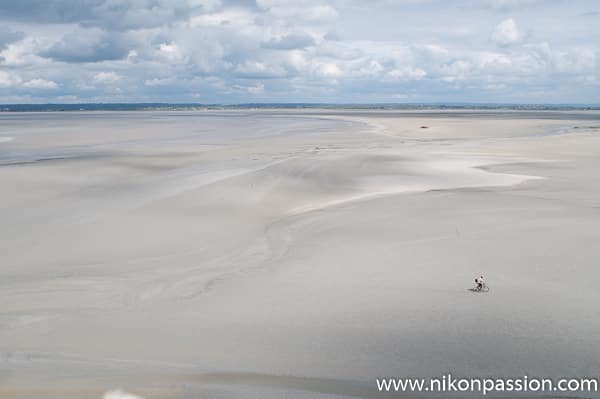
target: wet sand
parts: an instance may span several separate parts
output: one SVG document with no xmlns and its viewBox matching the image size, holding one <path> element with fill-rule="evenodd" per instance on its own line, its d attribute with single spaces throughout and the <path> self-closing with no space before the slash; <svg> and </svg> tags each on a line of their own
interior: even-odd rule
<svg viewBox="0 0 600 399">
<path fill-rule="evenodd" d="M 600 114 L 596 112 L 421 112 L 264 110 L 260 111 L 20 113 L 0 113 L 0 347 L 0 398 L 98 398 L 117 389 L 146 398 L 307 398 L 378 397 L 375 377 L 437 377 L 444 373 L 466 376 L 598 376 L 600 372 L 600 292 L 597 288 L 600 233 Z M 484 274 L 492 290 L 485 295 L 469 292 L 474 276 Z M 114 391 L 110 399 L 127 397 Z"/>
</svg>

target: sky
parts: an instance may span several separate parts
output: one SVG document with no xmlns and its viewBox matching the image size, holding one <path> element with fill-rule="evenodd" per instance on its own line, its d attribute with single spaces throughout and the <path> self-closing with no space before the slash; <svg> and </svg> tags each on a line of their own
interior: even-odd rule
<svg viewBox="0 0 600 399">
<path fill-rule="evenodd" d="M 309 102 L 314 103 L 412 103 L 435 102 L 600 104 L 600 2 L 594 0 L 232 0 L 0 0 L 0 103 L 166 102 L 221 103 Z"/>
</svg>

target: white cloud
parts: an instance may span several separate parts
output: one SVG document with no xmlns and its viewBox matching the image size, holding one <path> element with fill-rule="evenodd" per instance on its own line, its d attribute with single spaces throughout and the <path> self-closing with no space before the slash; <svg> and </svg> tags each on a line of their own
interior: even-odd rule
<svg viewBox="0 0 600 399">
<path fill-rule="evenodd" d="M 329 4 L 322 4 L 325 2 L 320 2 L 301 0 L 257 0 L 257 5 L 267 10 L 273 16 L 277 18 L 300 20 L 316 22 L 320 22 L 335 19 L 339 14 L 335 7 Z"/>
<path fill-rule="evenodd" d="M 319 66 L 318 71 L 322 76 L 329 77 L 335 77 L 335 78 L 339 77 L 343 75 L 343 72 L 336 64 L 332 63 L 326 63 Z"/>
<path fill-rule="evenodd" d="M 355 72 L 356 75 L 362 77 L 378 78 L 385 69 L 378 60 L 369 60 L 363 65 L 358 68 Z"/>
<path fill-rule="evenodd" d="M 173 78 L 161 78 L 163 79 L 157 78 L 152 78 L 154 79 L 149 79 L 144 81 L 144 85 L 149 86 L 161 86 L 171 84 L 176 80 Z"/>
<path fill-rule="evenodd" d="M 562 72 L 579 74 L 586 73 L 592 74 L 600 64 L 600 51 L 589 47 L 576 47 L 568 51 L 560 53 L 557 58 L 557 69 Z"/>
<path fill-rule="evenodd" d="M 160 44 L 159 49 L 161 53 L 168 54 L 176 54 L 178 51 L 177 45 L 176 45 L 173 43 L 168 43 L 170 44 L 164 43 L 162 44 Z"/>
<path fill-rule="evenodd" d="M 400 80 L 419 80 L 427 75 L 426 71 L 420 68 L 416 68 L 409 66 L 407 67 L 397 68 L 390 71 L 386 75 L 390 78 Z"/>
<path fill-rule="evenodd" d="M 199 6 L 207 10 L 211 10 L 221 5 L 221 0 L 187 0 L 187 3 L 191 6 L 195 7 Z"/>
<path fill-rule="evenodd" d="M 176 63 L 186 62 L 187 60 L 186 56 L 183 49 L 174 42 L 168 43 L 161 43 L 158 47 L 158 56 L 163 59 L 173 64 Z"/>
<path fill-rule="evenodd" d="M 40 64 L 44 63 L 42 58 L 36 55 L 36 53 L 43 45 L 45 38 L 36 39 L 26 38 L 20 41 L 10 44 L 2 51 L 0 51 L 0 65 L 12 66 L 16 66 L 20 67 L 24 66 Z"/>
<path fill-rule="evenodd" d="M 16 74 L 0 70 L 0 87 L 7 88 L 16 86 L 20 85 L 22 79 L 17 75 Z"/>
<path fill-rule="evenodd" d="M 204 27 L 237 28 L 245 26 L 250 26 L 254 25 L 256 15 L 246 10 L 245 9 L 235 9 L 224 10 L 217 12 L 193 16 L 190 20 L 190 26 L 193 28 Z"/>
<path fill-rule="evenodd" d="M 424 45 L 420 45 L 414 46 L 416 51 L 425 57 L 429 59 L 436 60 L 445 60 L 450 56 L 450 51 L 446 48 L 438 44 L 428 44 Z"/>
<path fill-rule="evenodd" d="M 237 91 L 244 92 L 253 95 L 259 95 L 264 93 L 265 88 L 263 83 L 260 82 L 255 85 L 251 86 L 238 85 L 234 85 L 233 88 Z"/>
<path fill-rule="evenodd" d="M 492 40 L 498 45 L 502 46 L 506 46 L 520 42 L 522 38 L 522 34 L 519 29 L 515 21 L 511 18 L 510 18 L 503 21 L 496 26 L 492 35 Z"/>
<path fill-rule="evenodd" d="M 315 42 L 314 38 L 310 35 L 303 32 L 297 33 L 292 33 L 284 35 L 278 37 L 274 37 L 267 41 L 260 44 L 264 48 L 280 50 L 286 50 L 299 49 L 307 47 L 313 45 Z"/>
<path fill-rule="evenodd" d="M 23 83 L 23 86 L 27 88 L 40 89 L 54 89 L 58 87 L 58 84 L 54 81 L 37 78 L 38 79 L 33 79 Z"/>
<path fill-rule="evenodd" d="M 127 392 L 119 389 L 115 390 L 109 391 L 103 395 L 103 399 L 144 399 L 143 397 L 133 394 Z"/>
<path fill-rule="evenodd" d="M 238 76 L 248 78 L 271 78 L 284 77 L 288 75 L 288 71 L 278 65 L 270 65 L 263 62 L 253 61 L 247 61 L 242 64 L 238 65 L 234 70 L 235 75 Z"/>
<path fill-rule="evenodd" d="M 114 72 L 100 72 L 96 74 L 95 73 L 94 78 L 93 78 L 95 82 L 100 83 L 104 83 L 109 84 L 114 83 L 120 80 L 121 80 L 122 77 L 118 74 Z"/>
<path fill-rule="evenodd" d="M 540 2 L 542 0 L 487 0 L 488 4 L 495 9 L 504 11 L 517 8 L 520 8 L 533 5 Z"/>
<path fill-rule="evenodd" d="M 462 81 L 466 80 L 471 76 L 472 72 L 472 66 L 470 62 L 463 60 L 457 60 L 447 64 L 440 67 L 440 71 L 443 76 L 442 80 L 446 82 L 451 82 Z"/>
<path fill-rule="evenodd" d="M 321 21 L 335 19 L 338 15 L 338 13 L 334 7 L 327 5 L 320 5 L 309 7 L 301 7 L 303 6 L 296 7 L 285 5 L 277 7 L 273 7 L 270 9 L 270 13 L 277 18 L 297 18 L 310 21 Z"/>
<path fill-rule="evenodd" d="M 254 86 L 248 87 L 247 89 L 248 93 L 253 94 L 260 94 L 264 93 L 264 84 L 260 83 L 258 83 Z"/>
<path fill-rule="evenodd" d="M 512 60 L 507 54 L 491 52 L 484 52 L 477 55 L 478 63 L 478 67 L 480 70 L 487 71 L 490 73 L 506 71 L 510 68 L 512 64 Z"/>
</svg>

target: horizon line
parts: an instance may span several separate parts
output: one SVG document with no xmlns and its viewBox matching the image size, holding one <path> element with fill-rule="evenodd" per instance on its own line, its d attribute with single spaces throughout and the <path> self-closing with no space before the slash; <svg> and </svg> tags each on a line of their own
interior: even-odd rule
<svg viewBox="0 0 600 399">
<path fill-rule="evenodd" d="M 583 103 L 561 102 L 489 102 L 467 101 L 451 101 L 397 102 L 305 102 L 301 101 L 291 102 L 278 102 L 274 101 L 256 102 L 208 102 L 204 103 L 200 102 L 179 102 L 157 101 L 134 101 L 130 102 L 81 102 L 71 103 L 51 102 L 29 103 L 0 103 L 0 106 L 31 106 L 54 105 L 68 106 L 85 105 L 186 105 L 209 106 L 226 106 L 249 105 L 506 105 L 539 106 L 600 106 L 600 103 Z"/>
</svg>

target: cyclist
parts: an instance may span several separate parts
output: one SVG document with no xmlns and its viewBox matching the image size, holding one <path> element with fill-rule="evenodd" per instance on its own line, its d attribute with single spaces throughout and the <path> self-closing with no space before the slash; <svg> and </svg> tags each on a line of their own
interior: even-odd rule
<svg viewBox="0 0 600 399">
<path fill-rule="evenodd" d="M 475 278 L 475 282 L 477 286 L 477 290 L 480 291 L 483 289 L 484 285 L 484 276 L 482 275 L 479 277 Z"/>
</svg>

